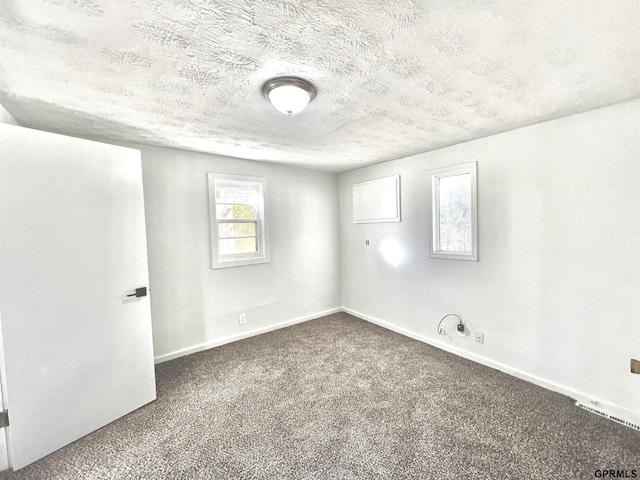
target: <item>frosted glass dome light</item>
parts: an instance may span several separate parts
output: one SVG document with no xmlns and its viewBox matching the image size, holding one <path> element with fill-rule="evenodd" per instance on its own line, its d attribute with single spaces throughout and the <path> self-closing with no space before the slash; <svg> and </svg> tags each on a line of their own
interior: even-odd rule
<svg viewBox="0 0 640 480">
<path fill-rule="evenodd" d="M 295 77 L 280 77 L 268 81 L 263 87 L 263 94 L 273 105 L 277 110 L 288 115 L 296 114 L 303 110 L 316 95 L 316 89 L 312 84 L 303 79 Z"/>
<path fill-rule="evenodd" d="M 310 100 L 309 94 L 304 90 L 296 86 L 290 85 L 285 85 L 283 86 L 274 88 L 269 94 L 269 99 L 275 108 L 283 113 L 290 115 L 295 114 L 303 110 L 308 104 Z"/>
</svg>

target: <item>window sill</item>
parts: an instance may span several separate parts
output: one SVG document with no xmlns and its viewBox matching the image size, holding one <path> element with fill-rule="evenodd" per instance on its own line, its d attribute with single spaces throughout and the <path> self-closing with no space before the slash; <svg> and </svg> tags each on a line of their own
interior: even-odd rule
<svg viewBox="0 0 640 480">
<path fill-rule="evenodd" d="M 214 260 L 213 263 L 212 268 L 215 269 L 227 268 L 266 263 L 270 263 L 270 258 L 265 256 L 261 256 L 263 257 L 258 257 L 242 259 L 218 260 Z"/>
<path fill-rule="evenodd" d="M 455 260 L 472 261 L 477 262 L 478 260 L 477 253 L 475 256 L 474 254 L 465 252 L 465 253 L 440 252 L 439 252 L 432 252 L 428 257 L 433 258 Z"/>
</svg>

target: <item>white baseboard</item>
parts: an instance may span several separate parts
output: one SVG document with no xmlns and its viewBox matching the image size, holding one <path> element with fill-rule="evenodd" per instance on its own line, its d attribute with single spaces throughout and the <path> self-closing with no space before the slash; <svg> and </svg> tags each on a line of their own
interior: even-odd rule
<svg viewBox="0 0 640 480">
<path fill-rule="evenodd" d="M 341 307 L 340 307 L 296 318 L 275 324 L 264 327 L 217 339 L 199 344 L 155 357 L 155 364 L 157 364 L 177 358 L 244 339 L 261 334 L 318 318 L 343 311 Z"/>
<path fill-rule="evenodd" d="M 610 415 L 634 424 L 640 425 L 640 414 L 584 393 L 502 363 L 432 338 L 425 336 L 383 320 L 345 307 L 338 307 L 252 330 L 210 341 L 155 357 L 156 364 L 247 338 L 308 321 L 339 312 L 344 312 L 397 333 L 494 369 L 498 370 L 552 391 L 571 397 L 578 402 Z"/>
<path fill-rule="evenodd" d="M 361 319 L 408 337 L 428 344 L 440 349 L 489 367 L 555 392 L 568 396 L 581 403 L 607 414 L 637 425 L 640 424 L 640 414 L 603 400 L 596 399 L 589 395 L 518 369 L 468 351 L 428 337 L 380 319 L 343 307 L 342 311 Z"/>
</svg>

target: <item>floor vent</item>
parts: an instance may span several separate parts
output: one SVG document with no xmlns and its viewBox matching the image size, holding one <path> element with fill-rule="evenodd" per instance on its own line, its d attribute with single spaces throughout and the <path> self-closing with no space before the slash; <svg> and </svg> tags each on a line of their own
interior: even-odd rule
<svg viewBox="0 0 640 480">
<path fill-rule="evenodd" d="M 576 405 L 581 408 L 603 417 L 607 418 L 615 422 L 623 425 L 638 431 L 640 431 L 640 426 L 611 415 L 605 413 L 591 407 L 585 405 L 579 402 L 576 402 Z"/>
</svg>

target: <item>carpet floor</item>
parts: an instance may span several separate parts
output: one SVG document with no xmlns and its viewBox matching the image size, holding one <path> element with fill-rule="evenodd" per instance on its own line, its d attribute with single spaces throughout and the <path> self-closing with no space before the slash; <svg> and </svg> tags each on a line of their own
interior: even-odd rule
<svg viewBox="0 0 640 480">
<path fill-rule="evenodd" d="M 571 399 L 344 314 L 339 313 L 157 365 L 157 400 L 19 471 L 0 474 L 0 479 L 340 479 L 597 479 L 595 470 L 635 470 L 640 478 L 640 433 L 576 407 Z"/>
</svg>

